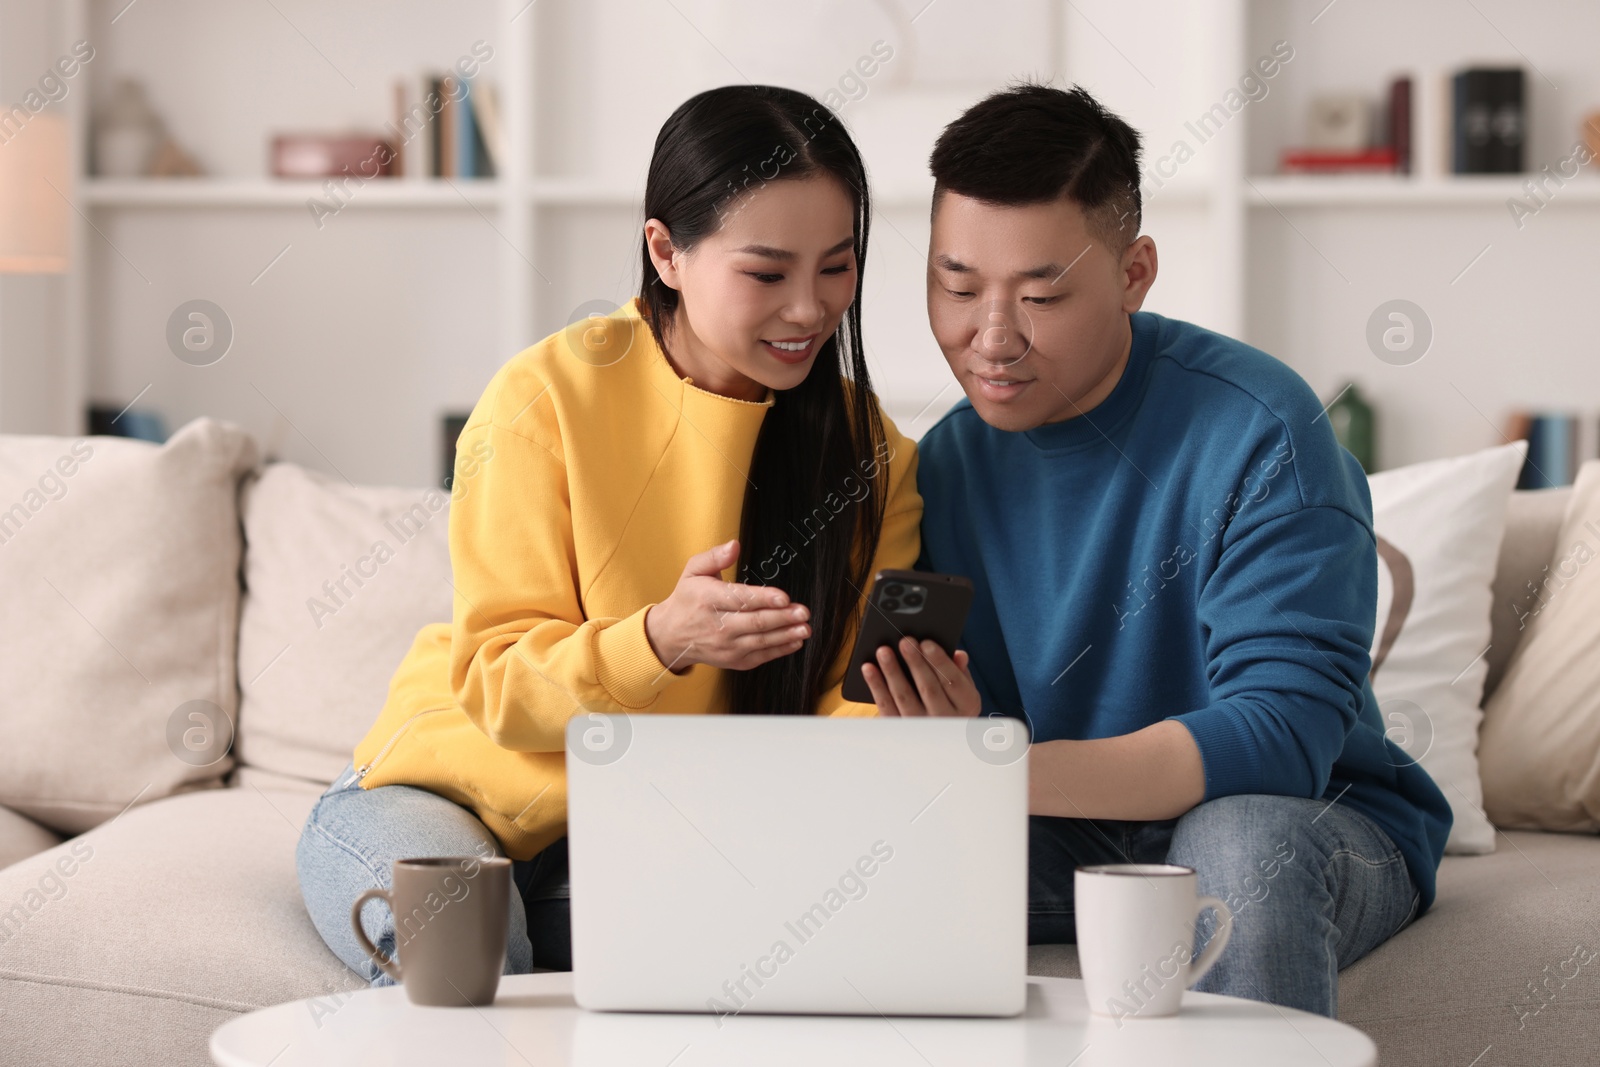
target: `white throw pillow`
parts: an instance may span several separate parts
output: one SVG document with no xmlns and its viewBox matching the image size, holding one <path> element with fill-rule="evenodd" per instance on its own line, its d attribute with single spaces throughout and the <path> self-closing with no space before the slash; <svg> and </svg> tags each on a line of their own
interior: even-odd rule
<svg viewBox="0 0 1600 1067">
<path fill-rule="evenodd" d="M 237 708 L 236 659 L 241 544 L 237 499 L 239 478 L 258 463 L 258 447 L 246 430 L 201 417 L 180 428 L 164 445 L 117 437 L 0 436 L 0 737 L 0 802 L 57 832 L 76 835 L 116 815 L 125 807 L 190 789 L 218 786 L 233 764 L 228 752 Z"/>
<path fill-rule="evenodd" d="M 448 542 L 449 493 L 441 489 L 361 487 L 288 463 L 273 463 L 245 485 L 241 503 L 245 532 L 245 594 L 239 634 L 240 711 L 237 755 L 244 766 L 323 783 L 331 782 L 382 710 L 392 676 L 423 625 L 451 620 L 453 597 Z"/>
<path fill-rule="evenodd" d="M 1372 684 L 1389 736 L 1428 771 L 1449 800 L 1454 818 L 1446 852 L 1475 854 L 1493 852 L 1496 832 L 1484 813 L 1477 749 L 1490 626 L 1491 590 L 1504 531 L 1509 500 L 1526 453 L 1525 441 L 1464 456 L 1422 463 L 1372 475 L 1369 480 L 1379 545 L 1379 599 L 1374 639 Z"/>
</svg>

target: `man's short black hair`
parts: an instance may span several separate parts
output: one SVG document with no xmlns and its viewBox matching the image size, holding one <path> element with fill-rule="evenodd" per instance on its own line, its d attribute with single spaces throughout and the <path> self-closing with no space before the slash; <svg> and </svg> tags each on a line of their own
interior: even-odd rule
<svg viewBox="0 0 1600 1067">
<path fill-rule="evenodd" d="M 1065 90 L 1028 82 L 991 95 L 969 109 L 941 132 L 930 157 L 930 166 L 935 182 L 934 204 L 945 190 L 987 203 L 1004 206 L 1025 206 L 1067 198 L 1082 208 L 1091 234 L 1119 254 L 1139 235 L 1142 208 L 1139 187 L 1140 137 L 1136 131 L 1078 86 Z"/>
</svg>

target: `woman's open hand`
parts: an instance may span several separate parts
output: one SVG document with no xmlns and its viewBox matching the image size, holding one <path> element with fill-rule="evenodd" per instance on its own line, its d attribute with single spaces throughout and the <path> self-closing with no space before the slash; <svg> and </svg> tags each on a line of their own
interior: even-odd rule
<svg viewBox="0 0 1600 1067">
<path fill-rule="evenodd" d="M 864 663 L 861 669 L 881 716 L 977 716 L 981 710 L 981 698 L 970 672 L 968 653 L 958 648 L 952 658 L 934 641 L 918 641 L 903 636 L 898 647 L 912 676 L 908 681 L 892 646 L 882 645 L 876 651 L 876 663 Z"/>
<path fill-rule="evenodd" d="M 782 589 L 723 581 L 721 572 L 736 561 L 740 547 L 736 539 L 690 557 L 671 596 L 650 608 L 645 617 L 646 634 L 657 656 L 673 673 L 681 673 L 697 662 L 725 669 L 746 670 L 800 649 L 811 633 L 808 608 L 791 602 Z"/>
</svg>

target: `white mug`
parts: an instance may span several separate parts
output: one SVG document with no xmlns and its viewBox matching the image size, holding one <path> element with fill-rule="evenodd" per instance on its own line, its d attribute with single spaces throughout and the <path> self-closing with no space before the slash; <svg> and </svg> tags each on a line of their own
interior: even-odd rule
<svg viewBox="0 0 1600 1067">
<path fill-rule="evenodd" d="M 1169 1016 L 1178 1012 L 1183 993 L 1208 971 L 1227 945 L 1234 916 L 1223 901 L 1213 896 L 1197 896 L 1195 870 L 1169 864 L 1111 864 L 1077 868 L 1075 875 L 1075 919 L 1081 972 L 1091 1011 L 1117 1020 Z M 1196 918 L 1206 907 L 1216 910 L 1216 931 L 1199 957 L 1190 962 Z"/>
</svg>

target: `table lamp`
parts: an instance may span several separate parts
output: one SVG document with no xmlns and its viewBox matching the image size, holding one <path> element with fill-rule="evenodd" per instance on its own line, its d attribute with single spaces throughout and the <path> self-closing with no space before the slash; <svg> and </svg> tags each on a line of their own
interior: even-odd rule
<svg viewBox="0 0 1600 1067">
<path fill-rule="evenodd" d="M 69 215 L 69 145 L 67 123 L 55 115 L 41 114 L 31 116 L 15 133 L 0 124 L 0 188 L 0 273 L 62 273 L 68 269 L 70 236 Z"/>
</svg>

